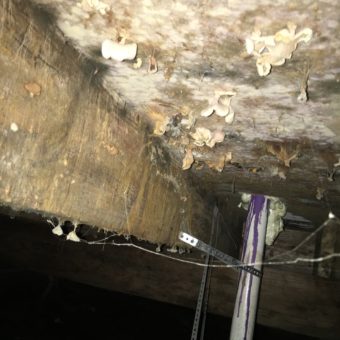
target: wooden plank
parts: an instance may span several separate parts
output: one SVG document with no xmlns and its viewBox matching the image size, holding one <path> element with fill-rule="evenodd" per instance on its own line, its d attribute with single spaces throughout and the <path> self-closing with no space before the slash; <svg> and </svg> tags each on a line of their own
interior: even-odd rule
<svg viewBox="0 0 340 340">
<path fill-rule="evenodd" d="M 238 168 L 235 163 L 242 160 L 234 157 L 234 163 L 226 167 L 222 174 L 212 170 L 198 172 L 195 168 L 192 173 L 181 172 L 180 165 L 182 151 L 165 145 L 158 137 L 152 136 L 150 128 L 145 121 L 142 109 L 133 109 L 113 90 L 109 93 L 102 86 L 102 77 L 107 67 L 78 53 L 53 25 L 55 18 L 50 13 L 33 6 L 30 1 L 10 1 L 1 6 L 0 67 L 2 74 L 0 81 L 0 147 L 0 202 L 17 209 L 27 209 L 62 218 L 128 234 L 155 242 L 172 244 L 176 242 L 179 226 L 184 225 L 198 236 L 204 237 L 211 215 L 210 208 L 198 193 L 196 187 L 203 188 L 210 196 L 218 195 L 223 200 L 229 192 L 242 191 L 270 194 L 293 199 L 292 207 L 300 199 L 315 197 L 315 189 L 309 182 L 316 183 L 315 162 L 307 169 L 290 169 L 292 177 L 283 184 L 282 180 L 247 171 L 247 166 L 254 166 L 259 156 L 257 146 L 230 140 L 228 146 L 235 156 L 247 155 L 249 162 Z M 338 178 L 334 183 L 324 183 L 329 192 L 328 203 L 312 202 L 326 208 L 329 202 L 336 211 L 338 199 Z M 41 88 L 41 93 L 32 97 L 24 87 L 29 83 L 37 83 Z M 262 157 L 268 167 L 275 158 L 269 156 L 269 161 Z M 223 150 L 217 148 L 213 154 L 218 158 Z M 313 145 L 307 144 L 304 148 L 316 151 Z M 204 151 L 200 157 L 207 157 Z"/>
<path fill-rule="evenodd" d="M 2 22 L 0 37 L 0 69 L 2 75 L 0 79 L 1 98 L 0 103 L 0 203 L 19 210 L 32 210 L 78 223 L 84 223 L 108 230 L 114 230 L 123 234 L 132 234 L 140 238 L 160 243 L 175 244 L 181 223 L 199 235 L 205 229 L 210 218 L 210 209 L 193 187 L 187 184 L 186 174 L 178 167 L 171 164 L 168 152 L 150 132 L 148 127 L 138 117 L 139 113 L 129 114 L 124 102 L 115 92 L 109 93 L 100 85 L 101 73 L 104 67 L 91 62 L 70 46 L 58 30 L 50 24 L 54 20 L 48 13 L 31 7 L 30 1 L 12 1 L 0 6 L 0 15 Z M 35 94 L 26 89 L 33 83 L 40 90 Z"/>
<path fill-rule="evenodd" d="M 0 227 L 0 258 L 2 264 L 11 264 L 44 272 L 112 290 L 128 293 L 166 302 L 194 308 L 203 268 L 171 260 L 131 248 L 108 246 L 93 246 L 64 241 L 51 234 L 49 225 L 37 221 L 33 223 L 17 218 L 12 220 L 2 215 Z M 258 322 L 266 326 L 284 329 L 293 332 L 331 339 L 336 337 L 340 331 L 338 319 L 340 312 L 340 289 L 339 281 L 331 281 L 304 273 L 282 271 L 278 268 L 266 267 L 262 283 L 258 317 Z M 226 269 L 214 269 L 211 283 L 210 312 L 222 315 L 232 316 L 238 277 L 237 272 Z M 194 251 L 192 254 L 183 255 L 182 258 L 197 258 Z"/>
</svg>

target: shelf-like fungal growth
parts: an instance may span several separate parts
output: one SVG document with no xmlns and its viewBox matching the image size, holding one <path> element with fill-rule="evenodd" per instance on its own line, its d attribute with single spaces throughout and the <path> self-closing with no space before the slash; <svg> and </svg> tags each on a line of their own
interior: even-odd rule
<svg viewBox="0 0 340 340">
<path fill-rule="evenodd" d="M 217 91 L 215 100 L 213 101 L 209 107 L 201 112 L 201 116 L 205 117 L 209 117 L 210 116 L 214 113 L 219 116 L 221 117 L 225 117 L 225 122 L 229 124 L 233 123 L 234 117 L 234 112 L 231 106 L 231 102 L 232 98 L 237 94 L 233 91 L 227 91 L 223 92 Z"/>
<path fill-rule="evenodd" d="M 306 28 L 297 33 L 296 32 L 296 25 L 292 23 L 288 23 L 286 28 L 279 31 L 274 36 L 261 36 L 261 32 L 259 31 L 254 32 L 251 37 L 246 39 L 245 47 L 248 53 L 257 57 L 256 63 L 258 74 L 261 76 L 266 76 L 270 73 L 272 66 L 279 66 L 284 64 L 286 60 L 291 58 L 293 53 L 296 49 L 298 44 L 301 42 L 307 43 L 311 40 L 313 33 L 310 28 Z"/>
<path fill-rule="evenodd" d="M 137 51 L 137 45 L 136 43 L 124 44 L 118 43 L 108 39 L 106 39 L 102 42 L 101 53 L 102 51 L 102 56 L 106 59 L 112 59 L 118 61 L 128 60 L 132 60 L 136 57 Z"/>
<path fill-rule="evenodd" d="M 198 146 L 202 146 L 206 145 L 211 148 L 213 148 L 214 147 L 216 143 L 220 143 L 224 141 L 225 134 L 224 132 L 220 130 L 216 130 L 212 132 L 208 129 L 203 127 L 197 127 L 195 131 L 195 132 L 190 134 L 191 136 L 194 140 L 194 144 Z"/>
</svg>

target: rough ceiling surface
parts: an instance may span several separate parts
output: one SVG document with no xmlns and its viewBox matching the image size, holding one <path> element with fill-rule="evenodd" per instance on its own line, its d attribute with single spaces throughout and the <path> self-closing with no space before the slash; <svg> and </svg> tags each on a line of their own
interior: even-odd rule
<svg viewBox="0 0 340 340">
<path fill-rule="evenodd" d="M 72 175 L 91 173 L 77 189 L 88 194 L 86 204 L 91 208 L 94 200 L 105 212 L 102 225 L 92 209 L 85 210 L 92 217 L 83 222 L 104 227 L 121 217 L 121 225 L 133 225 L 131 218 L 126 222 L 127 208 L 137 202 L 136 226 L 143 209 L 144 194 L 153 193 L 155 180 L 159 179 L 159 193 L 164 196 L 164 211 L 169 212 L 163 181 L 177 205 L 170 216 L 176 216 L 185 199 L 196 213 L 195 206 L 207 201 L 202 192 L 225 199 L 226 194 L 246 191 L 281 197 L 336 210 L 340 201 L 340 143 L 339 88 L 340 76 L 339 5 L 336 1 L 162 1 L 56 0 L 33 0 L 29 2 L 5 0 L 2 9 L 9 14 L 21 5 L 23 24 L 16 22 L 18 33 L 12 36 L 18 46 L 15 55 L 26 57 L 26 50 L 49 59 L 58 55 L 68 67 L 62 80 L 58 63 L 60 86 L 58 92 L 62 106 L 55 105 L 49 92 L 53 88 L 39 78 L 39 68 L 22 66 L 23 70 L 29 69 L 33 75 L 21 80 L 31 97 L 20 96 L 24 107 L 43 113 L 51 124 L 51 131 L 61 138 L 58 130 L 78 124 L 74 136 L 70 127 L 65 133 L 65 149 L 58 144 L 60 155 L 51 155 L 51 159 L 66 159 L 62 165 L 68 169 L 74 162 L 76 171 L 68 173 L 64 191 L 56 184 L 59 193 L 68 192 L 72 183 L 71 194 L 76 196 Z M 16 109 L 16 125 L 11 125 L 14 116 L 7 115 L 5 126 L 24 139 L 21 127 L 28 114 Z M 131 47 L 132 55 L 120 61 L 104 51 L 104 41 L 119 50 Z M 124 114 L 119 114 L 97 103 L 95 91 L 108 95 Z M 83 158 L 81 167 L 74 151 L 67 151 L 77 145 Z M 42 199 L 36 210 L 53 212 Z M 92 162 L 95 152 L 102 144 L 106 148 L 99 152 L 98 165 Z M 46 181 L 53 175 L 60 176 L 58 168 L 52 165 Z M 116 186 L 119 192 L 114 199 L 120 203 L 112 204 L 111 188 Z M 146 190 L 141 174 L 142 168 L 149 169 L 143 178 L 153 189 Z M 73 213 L 79 209 L 72 196 L 68 198 Z M 26 158 L 30 173 L 36 154 Z M 33 20 L 25 17 L 25 7 L 31 7 Z M 54 111 L 58 107 L 58 115 L 43 111 L 49 104 Z M 5 142 L 11 155 L 14 145 L 5 138 Z M 149 199 L 144 200 L 150 205 L 149 216 L 155 211 Z M 191 194 L 199 186 L 199 198 Z M 7 203 L 10 196 L 11 190 L 5 189 Z M 66 137 L 69 132 L 74 138 L 75 144 Z M 108 209 L 115 212 L 114 219 L 107 213 Z M 21 150 L 14 150 L 21 161 Z M 14 27 L 12 18 L 4 20 Z M 41 179 L 41 173 L 36 172 L 36 181 Z M 45 62 L 48 75 L 52 68 Z M 51 136 L 41 144 L 51 143 Z M 45 153 L 38 155 L 45 162 Z M 99 198 L 92 198 L 94 189 Z M 51 198 L 52 205 L 57 205 L 56 200 Z M 167 234 L 168 230 L 162 227 L 162 233 Z M 79 70 L 72 75 L 72 67 Z M 81 74 L 79 82 L 74 74 Z M 28 88 L 35 83 L 39 88 Z M 48 28 L 43 33 L 39 27 Z M 104 151 L 113 157 L 108 159 Z M 88 183 L 92 190 L 84 188 Z M 48 150 L 53 153 L 53 144 Z M 22 194 L 23 203 L 27 195 Z"/>
<path fill-rule="evenodd" d="M 83 53 L 106 67 L 90 77 L 100 77 L 112 95 L 117 95 L 131 110 L 132 114 L 141 115 L 152 123 L 156 135 L 166 135 L 166 142 L 172 146 L 174 157 L 179 163 L 184 157 L 183 168 L 189 168 L 194 159 L 197 165 L 201 161 L 217 171 L 222 171 L 227 163 L 241 164 L 255 172 L 260 170 L 268 176 L 286 179 L 290 160 L 307 162 L 314 169 L 323 168 L 331 172 L 338 159 L 338 138 L 340 126 L 339 107 L 340 55 L 339 24 L 338 20 L 339 6 L 337 1 L 200 1 L 93 1 L 36 0 L 39 4 L 47 6 L 56 16 L 57 25 L 68 39 Z M 101 45 L 105 38 L 121 44 L 137 43 L 138 49 L 135 59 L 121 62 L 102 58 Z M 258 61 L 267 57 L 272 58 L 271 70 L 264 76 L 257 68 Z M 271 41 L 261 49 L 255 46 L 268 37 L 276 40 L 276 49 L 271 47 Z M 332 151 L 328 159 L 320 158 L 318 152 L 331 147 Z M 270 165 L 262 165 L 263 158 L 278 161 Z M 297 39 L 307 30 L 311 36 Z M 266 145 L 267 140 L 285 144 Z"/>
<path fill-rule="evenodd" d="M 109 69 L 104 78 L 107 88 L 118 93 L 137 111 L 145 111 L 153 105 L 159 105 L 161 113 L 169 115 L 191 113 L 196 120 L 195 127 L 219 128 L 229 134 L 236 134 L 248 142 L 258 138 L 266 140 L 280 140 L 288 138 L 304 137 L 326 143 L 333 142 L 336 136 L 339 120 L 337 109 L 340 75 L 340 49 L 338 13 L 339 7 L 338 1 L 279 1 L 274 3 L 270 1 L 138 1 L 92 1 L 37 0 L 41 4 L 46 4 L 55 10 L 59 28 L 83 53 L 91 55 L 99 54 L 102 41 L 106 39 L 138 43 L 137 58 L 141 58 L 142 64 L 137 70 L 134 62 L 117 62 L 97 56 L 98 61 L 107 65 Z M 265 36 L 272 35 L 285 28 L 290 21 L 297 25 L 296 32 L 309 27 L 314 33 L 309 43 L 299 43 L 290 60 L 280 67 L 274 67 L 268 76 L 260 77 L 256 69 L 256 58 L 248 54 L 244 43 L 257 29 Z M 219 92 L 234 91 L 232 106 L 235 113 L 233 124 L 227 125 L 221 117 L 201 117 L 200 113 L 211 105 Z M 308 101 L 300 103 L 297 98 L 308 80 Z M 148 73 L 150 55 L 158 63 L 158 72 Z"/>
<path fill-rule="evenodd" d="M 281 233 L 273 246 L 268 245 L 264 261 L 276 259 L 279 254 L 290 254 L 281 267 L 266 268 L 259 315 L 264 324 L 322 337 L 338 333 L 339 298 L 335 278 L 339 278 L 339 262 L 317 262 L 322 258 L 339 254 L 339 227 L 331 217 L 340 216 L 340 39 L 340 4 L 336 1 L 210 1 L 4 0 L 0 6 L 0 211 L 3 205 L 15 210 L 41 214 L 49 223 L 42 223 L 39 232 L 36 216 L 27 225 L 15 219 L 10 223 L 4 219 L 2 252 L 23 256 L 23 262 L 39 263 L 60 274 L 64 271 L 71 279 L 90 278 L 89 282 L 170 302 L 194 306 L 202 268 L 191 269 L 184 263 L 169 261 L 167 257 L 201 261 L 199 252 L 186 253 L 178 237 L 180 231 L 186 231 L 207 243 L 210 234 L 212 209 L 216 204 L 221 212 L 217 249 L 238 258 L 246 212 L 240 208 L 240 192 L 255 193 L 278 197 L 271 208 L 281 229 L 283 214 L 285 231 Z M 231 293 L 237 282 L 237 274 L 215 268 L 213 311 L 231 314 L 235 299 Z M 57 234 L 60 240 L 83 241 L 76 245 L 66 241 L 60 261 L 60 243 L 54 241 Z M 155 256 L 155 251 L 179 252 L 175 255 Z M 295 264 L 299 256 L 308 257 L 305 264 Z M 116 246 L 121 240 L 128 247 L 110 247 L 105 240 Z M 5 209 L 4 214 L 12 216 L 13 212 Z"/>
</svg>

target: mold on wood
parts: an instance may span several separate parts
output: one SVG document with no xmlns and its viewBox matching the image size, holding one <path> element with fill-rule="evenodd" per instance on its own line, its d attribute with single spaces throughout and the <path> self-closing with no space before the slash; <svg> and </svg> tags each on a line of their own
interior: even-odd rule
<svg viewBox="0 0 340 340">
<path fill-rule="evenodd" d="M 152 191 L 139 189 L 152 178 L 159 187 L 166 186 L 177 205 L 176 197 L 189 196 L 198 189 L 223 198 L 230 190 L 265 193 L 294 200 L 304 200 L 336 209 L 339 198 L 339 182 L 338 169 L 324 159 L 325 149 L 336 162 L 340 154 L 339 135 L 339 54 L 340 49 L 338 16 L 340 9 L 336 0 L 325 3 L 312 1 L 300 2 L 282 1 L 276 5 L 265 0 L 250 3 L 239 1 L 172 1 L 142 0 L 137 7 L 130 0 L 90 2 L 35 0 L 24 2 L 6 0 L 2 9 L 2 63 L 8 66 L 1 96 L 3 105 L 10 112 L 15 111 L 21 115 L 15 122 L 3 114 L 4 129 L 9 144 L 19 143 L 26 130 L 34 148 L 27 143 L 23 153 L 33 160 L 38 153 L 44 153 L 44 162 L 55 165 L 53 175 L 35 161 L 30 176 L 48 175 L 61 194 L 57 200 L 51 193 L 41 205 L 34 201 L 31 208 L 46 211 L 45 203 L 67 206 L 68 192 L 78 191 L 80 195 L 91 190 L 99 197 L 96 207 L 108 208 L 111 201 L 121 220 L 116 229 L 138 228 L 141 211 L 148 205 L 150 215 L 155 205 L 143 202 Z M 245 43 L 255 31 L 261 31 L 261 36 L 270 36 L 291 25 L 292 17 L 297 32 L 306 27 L 314 32 L 310 41 L 298 45 L 291 58 L 279 67 L 274 67 L 269 75 L 260 78 L 255 67 L 256 58 L 247 53 Z M 100 48 L 105 38 L 122 44 L 136 43 L 138 47 L 136 60 L 118 62 L 101 57 Z M 233 93 L 231 108 L 235 114 L 228 125 L 224 118 L 216 114 L 206 117 L 202 113 L 221 91 Z M 198 146 L 194 136 L 199 127 L 226 136 L 211 147 L 204 145 Z M 102 218 L 106 224 L 117 218 L 116 214 L 104 216 L 91 212 L 93 218 L 85 222 L 99 225 Z M 111 185 L 124 195 L 119 198 L 100 195 L 102 189 L 96 181 L 106 188 Z M 12 81 L 14 66 L 11 61 L 13 53 L 23 71 L 18 81 Z M 189 169 L 182 170 L 183 160 L 190 149 L 195 160 Z M 24 87 L 28 83 L 41 85 L 40 96 L 32 95 Z M 117 173 L 125 169 L 123 182 L 108 177 L 109 172 Z M 7 199 L 15 200 L 15 190 L 3 184 Z M 79 169 L 84 186 L 70 177 Z M 19 26 L 13 18 L 20 11 L 23 23 Z M 28 117 L 39 111 L 37 126 Z M 319 187 L 325 193 L 320 201 L 316 196 Z M 46 115 L 56 109 L 53 103 L 58 102 L 58 114 Z M 129 210 L 135 217 L 121 219 Z M 28 7 L 34 18 L 33 22 L 27 15 Z M 151 59 L 155 72 L 149 72 Z M 92 200 L 88 199 L 86 207 L 92 207 Z M 36 194 L 29 194 L 26 204 Z M 295 150 L 285 150 L 285 144 Z M 22 108 L 29 110 L 24 116 Z M 38 144 L 34 140 L 43 136 Z M 165 215 L 154 223 L 159 224 Z M 145 238 L 142 231 L 135 231 Z M 76 53 L 70 45 L 76 46 Z M 77 205 L 73 200 L 72 209 Z"/>
<path fill-rule="evenodd" d="M 50 23 L 43 20 L 47 13 L 31 6 L 30 2 L 8 2 L 11 8 L 2 7 L 1 48 L 0 65 L 2 76 L 0 82 L 2 93 L 0 105 L 0 121 L 1 131 L 0 196 L 1 204 L 20 210 L 31 210 L 77 223 L 84 223 L 124 234 L 132 234 L 142 239 L 169 244 L 176 244 L 179 228 L 184 222 L 188 231 L 194 226 L 197 233 L 204 232 L 207 225 L 205 216 L 210 214 L 209 202 L 204 202 L 194 187 L 189 186 L 181 169 L 171 164 L 167 150 L 150 135 L 146 123 L 140 122 L 127 112 L 124 100 L 107 92 L 99 83 L 100 72 L 97 65 L 78 53 Z M 192 206 L 200 207 L 200 212 L 193 221 Z M 182 197 L 187 198 L 184 204 Z"/>
<path fill-rule="evenodd" d="M 35 0 L 56 13 L 56 24 L 70 41 L 86 56 L 107 67 L 107 71 L 102 74 L 104 85 L 110 93 L 124 100 L 131 113 L 150 121 L 148 112 L 156 103 L 162 107 L 159 112 L 163 119 L 171 121 L 173 117 L 191 115 L 195 122 L 188 130 L 178 130 L 175 138 L 170 129 L 161 131 L 174 163 L 179 167 L 188 147 L 195 147 L 191 136 L 197 127 L 213 130 L 220 129 L 225 133 L 226 139 L 212 150 L 202 148 L 193 152 L 198 163 L 202 159 L 214 164 L 219 163 L 222 154 L 232 152 L 233 158 L 231 166 L 223 167 L 223 180 L 228 181 L 234 171 L 233 164 L 239 164 L 244 168 L 263 168 L 263 172 L 256 172 L 250 180 L 243 176 L 244 186 L 249 185 L 249 191 L 257 191 L 257 186 L 252 187 L 253 181 L 261 180 L 261 175 L 271 180 L 273 176 L 285 181 L 286 192 L 279 192 L 283 196 L 288 196 L 302 177 L 312 185 L 315 193 L 319 181 L 323 181 L 327 169 L 318 155 L 320 149 L 332 148 L 335 158 L 340 154 L 338 117 L 339 105 L 339 24 L 337 19 L 340 9 L 337 0 L 324 3 L 312 1 L 300 2 L 284 1 L 274 4 L 264 0 L 255 2 L 231 1 L 173 1 L 170 5 L 167 1 L 145 0 L 135 6 L 129 1 L 102 1 L 104 12 L 85 1 L 75 3 L 63 1 Z M 245 43 L 256 31 L 267 37 L 279 31 L 281 41 L 287 25 L 298 33 L 306 27 L 314 36 L 298 45 L 293 54 L 282 66 L 273 68 L 272 72 L 264 78 L 257 74 L 254 57 L 247 54 Z M 266 151 L 256 158 L 252 150 L 259 140 L 270 143 L 309 144 L 310 148 L 305 148 L 289 171 L 280 169 L 280 164 L 272 165 Z M 142 61 L 141 68 L 135 69 L 130 62 L 121 63 L 109 62 L 92 53 L 107 38 L 136 42 L 138 46 L 138 56 Z M 223 117 L 212 116 L 207 119 L 200 114 L 216 96 L 216 91 L 232 90 L 236 93 L 231 106 L 235 114 L 230 125 L 225 124 Z M 147 64 L 151 56 L 157 60 L 157 72 L 150 74 Z M 301 197 L 313 198 L 302 183 L 299 187 Z M 156 125 L 162 118 L 151 118 L 151 124 Z M 333 183 L 330 190 L 336 192 L 338 183 Z M 213 168 L 209 173 L 209 178 L 214 178 Z M 199 175 L 200 181 L 205 182 L 204 175 Z M 195 176 L 195 166 L 190 170 Z"/>
</svg>

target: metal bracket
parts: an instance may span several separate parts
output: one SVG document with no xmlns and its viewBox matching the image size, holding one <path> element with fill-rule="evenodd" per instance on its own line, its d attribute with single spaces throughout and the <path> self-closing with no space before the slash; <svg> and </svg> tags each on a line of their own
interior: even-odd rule
<svg viewBox="0 0 340 340">
<path fill-rule="evenodd" d="M 236 268 L 240 270 L 240 269 L 245 271 L 256 276 L 260 277 L 262 276 L 262 272 L 252 266 L 249 266 L 237 259 L 224 253 L 217 249 L 203 242 L 189 234 L 184 232 L 179 232 L 179 239 L 184 242 L 216 258 L 227 265 L 231 265 Z"/>
</svg>

